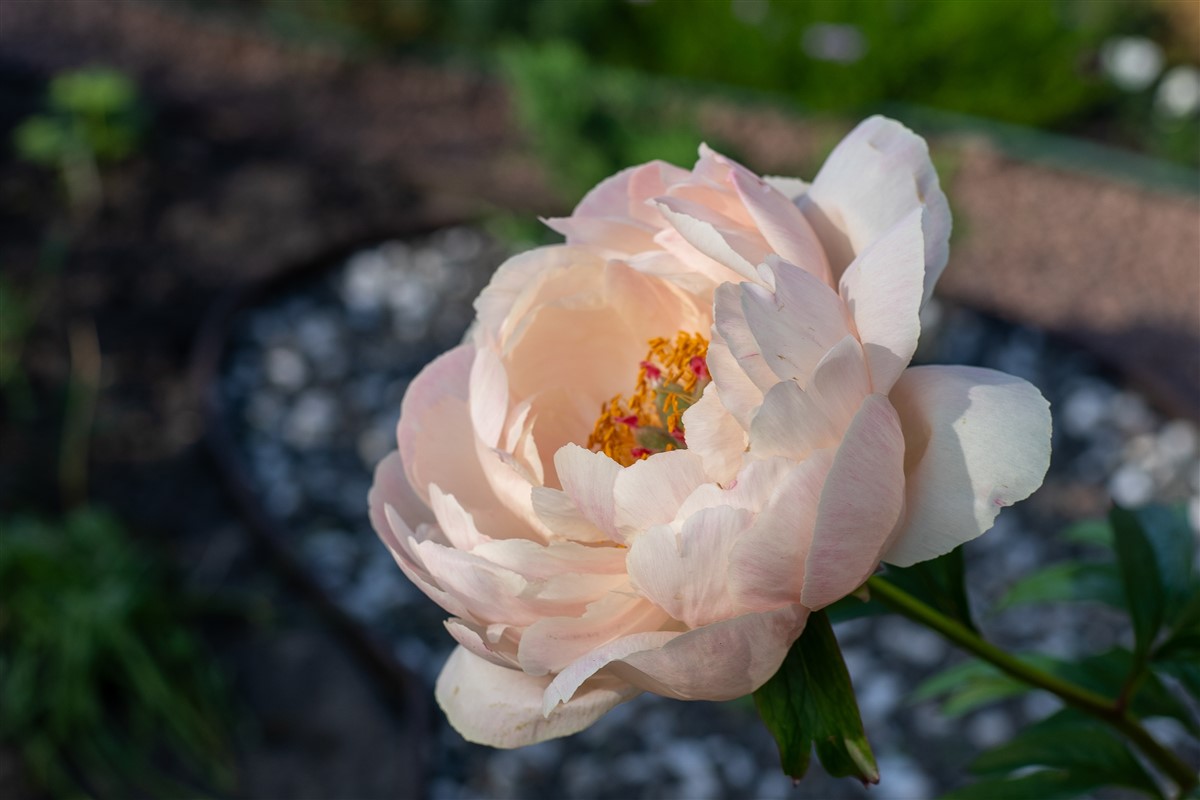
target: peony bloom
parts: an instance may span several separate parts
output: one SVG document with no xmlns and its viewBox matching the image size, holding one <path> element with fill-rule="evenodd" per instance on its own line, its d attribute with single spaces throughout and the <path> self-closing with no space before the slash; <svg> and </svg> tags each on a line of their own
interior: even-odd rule
<svg viewBox="0 0 1200 800">
<path fill-rule="evenodd" d="M 705 147 L 691 172 L 658 162 L 625 170 L 591 190 L 570 217 L 548 221 L 567 243 L 527 252 L 504 263 L 476 302 L 477 320 L 464 343 L 424 368 L 404 398 L 396 451 L 379 465 L 370 498 L 372 523 L 408 577 L 452 616 L 445 624 L 458 645 L 439 677 L 436 699 L 468 740 L 511 748 L 579 731 L 642 690 L 682 699 L 726 700 L 751 693 L 773 675 L 811 613 L 856 590 L 883 561 L 904 566 L 940 555 L 988 530 L 1000 508 L 1029 496 L 1048 467 L 1050 422 L 1047 402 L 1028 382 L 990 370 L 944 366 L 908 368 L 919 338 L 919 314 L 947 260 L 950 215 L 923 141 L 897 122 L 875 116 L 841 141 L 811 185 L 792 179 L 763 179 Z"/>
</svg>

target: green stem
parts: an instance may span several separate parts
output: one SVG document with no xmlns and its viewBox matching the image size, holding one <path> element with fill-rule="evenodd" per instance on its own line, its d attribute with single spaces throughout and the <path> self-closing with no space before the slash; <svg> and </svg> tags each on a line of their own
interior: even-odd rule
<svg viewBox="0 0 1200 800">
<path fill-rule="evenodd" d="M 982 638 L 959 622 L 943 614 L 880 577 L 874 576 L 867 581 L 871 596 L 898 613 L 940 634 L 950 641 L 1009 675 L 1030 685 L 1053 693 L 1068 705 L 1099 719 L 1116 729 L 1130 740 L 1177 785 L 1181 798 L 1196 787 L 1200 779 L 1191 767 L 1153 738 L 1128 710 L 1107 697 L 1069 682 L 1030 665 Z"/>
</svg>

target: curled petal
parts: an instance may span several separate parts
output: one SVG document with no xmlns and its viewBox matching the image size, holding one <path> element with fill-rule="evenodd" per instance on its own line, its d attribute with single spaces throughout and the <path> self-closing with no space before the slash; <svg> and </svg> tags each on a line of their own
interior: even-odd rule
<svg viewBox="0 0 1200 800">
<path fill-rule="evenodd" d="M 609 670 L 611 674 L 640 688 L 665 696 L 685 700 L 729 700 L 752 693 L 777 671 L 791 644 L 800 636 L 809 612 L 801 606 L 788 606 L 774 611 L 747 614 L 690 631 L 677 636 L 659 647 L 636 651 L 613 663 Z"/>
<path fill-rule="evenodd" d="M 896 121 L 876 116 L 863 121 L 835 148 L 806 193 L 797 198 L 796 202 L 820 237 L 829 256 L 834 275 L 838 278 L 855 257 L 915 209 L 924 208 L 923 226 L 925 266 L 923 301 L 928 299 L 947 262 L 951 221 L 948 203 L 941 189 L 924 140 Z"/>
<path fill-rule="evenodd" d="M 990 370 L 971 367 L 928 366 L 905 370 L 890 396 L 900 416 L 906 445 L 907 517 L 883 558 L 889 563 L 905 566 L 941 555 L 990 529 L 1000 509 L 1027 497 L 1040 486 L 1049 464 L 1051 429 L 1050 405 L 1035 387 L 1022 379 Z"/>
<path fill-rule="evenodd" d="M 786 261 L 794 264 L 812 274 L 828 285 L 832 285 L 831 271 L 821 242 L 802 212 L 787 198 L 767 182 L 745 171 L 733 171 L 731 178 L 739 196 L 771 249 Z"/>
<path fill-rule="evenodd" d="M 919 312 L 923 294 L 924 264 L 924 243 L 921 225 L 923 209 L 915 208 L 865 249 L 850 265 L 840 280 L 841 293 L 851 313 L 868 362 L 874 391 L 886 394 L 908 364 L 916 350 L 920 329 Z"/>
<path fill-rule="evenodd" d="M 499 748 L 514 748 L 572 734 L 588 727 L 609 710 L 638 694 L 639 690 L 615 680 L 595 680 L 574 694 L 570 701 L 543 715 L 542 700 L 549 678 L 531 676 L 519 670 L 500 666 L 483 659 L 460 646 L 453 651 L 437 681 L 435 695 L 438 703 L 455 729 L 468 741 Z"/>
</svg>

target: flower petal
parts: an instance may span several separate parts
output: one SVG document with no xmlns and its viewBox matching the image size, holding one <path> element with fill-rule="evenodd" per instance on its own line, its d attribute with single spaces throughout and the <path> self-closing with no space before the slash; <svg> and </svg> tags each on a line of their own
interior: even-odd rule
<svg viewBox="0 0 1200 800">
<path fill-rule="evenodd" d="M 707 359 L 708 367 L 713 379 L 713 384 L 722 405 L 727 409 L 743 430 L 749 430 L 755 410 L 763 403 L 763 392 L 743 369 L 742 364 L 733 353 L 717 332 L 709 345 Z M 760 369 L 770 373 L 765 364 L 758 355 Z"/>
<path fill-rule="evenodd" d="M 887 394 L 916 351 L 920 330 L 919 313 L 923 295 L 924 263 L 924 241 L 921 226 L 922 210 L 917 207 L 867 247 L 850 265 L 841 278 L 840 289 L 853 318 L 869 367 L 874 392 Z"/>
<path fill-rule="evenodd" d="M 424 501 L 417 496 L 407 479 L 399 452 L 392 451 L 375 468 L 373 483 L 368 494 L 368 504 L 371 523 L 377 534 L 387 543 L 395 537 L 387 520 L 385 510 L 386 505 L 392 505 L 407 525 L 414 527 L 422 523 L 432 522 L 434 518 Z"/>
<path fill-rule="evenodd" d="M 613 707 L 637 695 L 641 691 L 616 681 L 595 681 L 564 704 L 543 715 L 543 694 L 549 682 L 547 677 L 536 677 L 488 662 L 460 646 L 454 650 L 443 668 L 436 685 L 435 698 L 454 728 L 468 741 L 499 748 L 514 748 L 572 734 L 588 727 Z"/>
<path fill-rule="evenodd" d="M 775 282 L 774 293 L 757 284 L 744 283 L 739 286 L 741 307 L 749 329 L 767 366 L 782 380 L 796 380 L 805 384 L 824 354 L 836 343 L 849 333 L 845 308 L 840 297 L 824 282 L 795 266 L 772 257 L 765 263 Z M 769 389 L 756 380 L 760 388 Z M 731 350 L 738 355 L 731 342 Z"/>
<path fill-rule="evenodd" d="M 951 220 L 948 203 L 941 189 L 924 140 L 896 121 L 875 115 L 859 124 L 833 151 L 806 193 L 795 200 L 822 240 L 836 278 L 854 258 L 915 208 L 924 207 L 923 221 L 925 266 L 923 301 L 928 299 L 947 261 Z"/>
<path fill-rule="evenodd" d="M 693 216 L 695 209 L 690 214 L 683 210 L 686 206 L 679 200 L 671 198 L 659 198 L 658 208 L 668 222 L 697 251 L 739 274 L 745 279 L 753 281 L 759 280 L 754 262 L 747 257 L 747 253 L 756 254 L 753 250 L 747 250 L 743 241 L 732 236 L 730 232 L 720 230 L 711 222 Z"/>
<path fill-rule="evenodd" d="M 824 450 L 816 453 L 795 467 L 783 477 L 766 506 L 758 515 L 752 526 L 739 537 L 729 556 L 730 569 L 729 580 L 731 594 L 742 607 L 760 612 L 800 602 L 807 556 L 812 542 L 822 490 L 834 459 L 834 450 Z"/>
<path fill-rule="evenodd" d="M 504 366 L 495 352 L 487 347 L 476 351 L 469 375 L 469 402 L 471 423 L 477 437 L 488 449 L 497 447 L 504 429 L 510 403 L 507 375 Z"/>
<path fill-rule="evenodd" d="M 800 388 L 794 381 L 781 381 L 769 390 L 751 423 L 749 438 L 751 455 L 755 458 L 782 456 L 798 461 L 803 460 L 814 450 L 836 446 L 840 438 L 840 431 L 830 420 L 814 397 Z"/>
<path fill-rule="evenodd" d="M 554 462 L 563 490 L 571 497 L 582 516 L 594 525 L 607 536 L 614 539 L 619 535 L 616 526 L 616 510 L 614 498 L 614 488 L 622 467 L 606 454 L 593 452 L 574 444 L 567 444 L 555 453 Z"/>
<path fill-rule="evenodd" d="M 1041 484 L 1049 464 L 1051 425 L 1049 405 L 1036 387 L 1019 378 L 986 369 L 970 367 L 932 366 L 906 369 L 890 394 L 900 417 L 906 442 L 907 518 L 883 557 L 888 563 L 905 566 L 943 554 L 989 530 L 1001 508 L 1028 497 Z"/>
<path fill-rule="evenodd" d="M 735 611 L 728 587 L 728 554 L 737 537 L 752 521 L 754 515 L 743 509 L 719 506 L 701 510 L 685 520 L 679 533 L 670 525 L 660 525 L 649 529 L 636 538 L 630 547 L 627 563 L 630 579 L 638 592 L 690 627 L 697 627 L 734 616 Z"/>
<path fill-rule="evenodd" d="M 848 429 L 827 476 L 818 509 L 811 548 L 806 562 L 802 601 L 809 609 L 819 609 L 854 591 L 878 566 L 882 551 L 901 520 L 904 508 L 904 468 L 905 444 L 897 412 L 883 395 L 871 395 L 865 401 Z"/>
<path fill-rule="evenodd" d="M 686 437 L 688 451 L 698 455 L 710 480 L 720 484 L 725 484 L 734 478 L 741 466 L 747 443 L 747 435 L 730 412 L 723 406 L 715 383 L 705 388 L 701 398 L 684 412 L 682 419 Z"/>
<path fill-rule="evenodd" d="M 689 448 L 655 454 L 648 458 L 634 463 L 619 472 L 614 484 L 615 520 L 621 541 L 625 542 L 638 532 L 672 520 L 684 499 L 698 486 L 706 482 L 707 478 L 701 458 Z"/>
<path fill-rule="evenodd" d="M 767 182 L 744 171 L 732 170 L 731 178 L 740 198 L 756 223 L 759 230 L 772 250 L 785 260 L 814 275 L 828 285 L 832 285 L 831 271 L 821 242 L 802 212 L 787 198 Z"/>
<path fill-rule="evenodd" d="M 634 632 L 659 629 L 669 618 L 665 611 L 637 595 L 611 592 L 589 605 L 581 617 L 551 617 L 540 620 L 526 628 L 522 634 L 518 654 L 520 666 L 530 674 L 539 675 L 558 672 L 588 653 L 618 638 Z"/>
<path fill-rule="evenodd" d="M 767 612 L 747 614 L 690 631 L 675 637 L 656 648 L 645 648 L 628 654 L 611 664 L 607 672 L 638 687 L 664 696 L 687 700 L 730 700 L 750 694 L 775 674 L 792 644 L 802 632 L 808 613 L 807 609 L 793 605 Z"/>
</svg>

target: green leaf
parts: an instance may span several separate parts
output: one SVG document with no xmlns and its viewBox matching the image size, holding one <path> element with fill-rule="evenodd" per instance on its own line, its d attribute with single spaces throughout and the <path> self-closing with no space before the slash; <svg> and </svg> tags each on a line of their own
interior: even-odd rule
<svg viewBox="0 0 1200 800">
<path fill-rule="evenodd" d="M 1106 564 L 1079 562 L 1069 562 L 1054 565 L 1029 575 L 1015 583 L 997 604 L 996 609 L 1000 610 L 1023 604 L 1071 601 L 1095 601 L 1119 608 L 1125 607 L 1125 594 L 1119 571 L 1114 564 Z"/>
<path fill-rule="evenodd" d="M 1135 665 L 1135 655 L 1125 648 L 1115 648 L 1107 652 L 1077 661 L 1050 660 L 1045 667 L 1055 675 L 1110 698 L 1119 697 Z M 1189 711 L 1180 701 L 1153 673 L 1147 673 L 1140 682 L 1130 701 L 1129 709 L 1138 717 L 1167 717 L 1179 720 L 1188 730 L 1200 735 L 1200 727 Z"/>
<path fill-rule="evenodd" d="M 1081 544 L 1093 545 L 1110 549 L 1114 546 L 1112 527 L 1106 519 L 1083 520 L 1068 526 L 1062 533 L 1063 537 L 1070 541 Z"/>
<path fill-rule="evenodd" d="M 1157 786 L 1126 745 L 1116 734 L 1075 710 L 1065 709 L 1023 730 L 1008 742 L 981 755 L 971 766 L 971 771 L 983 775 L 1005 774 L 1031 766 L 1046 767 L 1064 770 L 1070 775 L 1084 776 L 1094 781 L 1094 786 L 1117 785 L 1131 788 L 1159 797 Z"/>
<path fill-rule="evenodd" d="M 866 783 L 878 783 L 878 769 L 863 728 L 851 681 L 829 619 L 823 612 L 813 612 L 802 635 L 792 647 L 777 673 L 753 695 L 760 715 L 776 740 L 785 773 L 798 781 L 807 772 L 814 743 L 822 765 L 834 777 L 854 776 Z"/>
<path fill-rule="evenodd" d="M 964 625 L 972 631 L 977 630 L 972 618 L 969 603 L 965 589 L 965 571 L 962 546 L 940 557 L 903 568 L 888 565 L 886 575 L 887 579 L 913 596 Z"/>
<path fill-rule="evenodd" d="M 1048 800 L 1064 800 L 1084 794 L 1103 785 L 1091 776 L 1063 770 L 1040 770 L 1016 777 L 990 778 L 962 787 L 942 796 L 942 800 Z"/>
<path fill-rule="evenodd" d="M 1116 552 L 1126 596 L 1126 604 L 1134 627 L 1136 656 L 1143 657 L 1149 652 L 1165 618 L 1166 596 L 1157 554 L 1136 514 L 1119 506 L 1114 506 L 1109 516 L 1114 531 Z"/>
<path fill-rule="evenodd" d="M 972 659 L 947 669 L 923 682 L 910 696 L 910 701 L 915 703 L 939 697 L 946 697 L 940 710 L 949 717 L 957 717 L 984 705 L 1028 692 L 1033 687 L 1001 673 L 988 663 Z"/>
<path fill-rule="evenodd" d="M 1139 523 L 1144 536 L 1154 554 L 1165 597 L 1164 619 L 1168 623 L 1173 623 L 1197 593 L 1193 579 L 1194 539 L 1184 506 L 1153 505 L 1144 507 L 1132 512 Z"/>
</svg>

